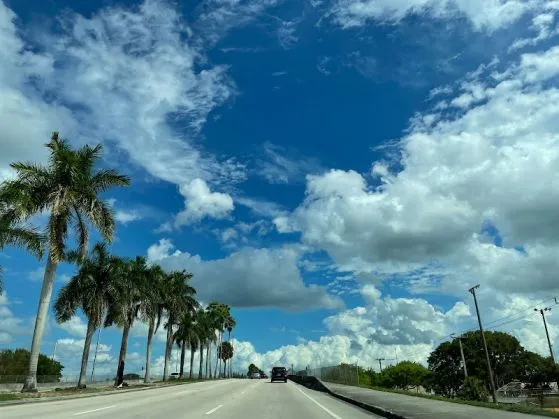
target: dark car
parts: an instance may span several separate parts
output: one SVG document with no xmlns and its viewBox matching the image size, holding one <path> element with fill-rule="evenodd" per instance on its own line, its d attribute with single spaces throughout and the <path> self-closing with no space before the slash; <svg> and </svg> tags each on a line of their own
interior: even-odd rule
<svg viewBox="0 0 559 419">
<path fill-rule="evenodd" d="M 287 381 L 287 369 L 284 367 L 274 367 L 272 368 L 271 377 L 271 382 L 278 381 L 288 382 Z"/>
</svg>

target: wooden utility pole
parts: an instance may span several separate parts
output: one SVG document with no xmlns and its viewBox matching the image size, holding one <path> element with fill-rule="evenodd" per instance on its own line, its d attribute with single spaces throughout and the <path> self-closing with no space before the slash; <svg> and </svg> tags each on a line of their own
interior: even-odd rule
<svg viewBox="0 0 559 419">
<path fill-rule="evenodd" d="M 487 345 L 483 329 L 479 311 L 476 294 L 475 290 L 480 286 L 479 284 L 469 289 L 469 292 L 473 295 L 474 299 L 477 316 L 480 330 L 485 351 L 486 358 L 491 388 L 492 394 L 493 403 L 497 403 L 496 391 L 495 386 L 491 364 Z"/>
</svg>

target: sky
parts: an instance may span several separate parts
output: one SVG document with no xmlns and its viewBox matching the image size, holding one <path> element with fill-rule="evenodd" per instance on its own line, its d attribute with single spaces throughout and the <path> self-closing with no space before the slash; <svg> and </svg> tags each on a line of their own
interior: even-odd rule
<svg viewBox="0 0 559 419">
<path fill-rule="evenodd" d="M 131 188 L 107 191 L 118 225 L 111 251 L 126 258 L 142 255 L 167 270 L 187 269 L 202 302 L 219 301 L 231 305 L 238 324 L 233 333 L 234 368 L 244 372 L 251 361 L 265 369 L 277 364 L 305 368 L 349 362 L 376 368 L 376 357 L 390 363 L 405 359 L 425 363 L 431 350 L 453 334 L 477 328 L 470 287 L 478 284 L 480 312 L 487 329 L 513 333 L 527 349 L 546 355 L 548 350 L 541 318 L 533 309 L 556 306 L 559 242 L 559 51 L 558 0 L 209 0 L 194 2 L 158 0 L 132 1 L 0 0 L 0 178 L 14 176 L 8 164 L 15 161 L 47 162 L 45 144 L 55 129 L 74 146 L 103 143 L 105 167 L 114 167 L 133 178 Z M 0 255 L 6 291 L 0 298 L 0 348 L 29 347 L 44 263 L 18 249 L 6 248 Z M 67 377 L 78 372 L 86 326 L 82 312 L 61 326 L 50 316 L 41 351 L 63 362 Z M 95 374 L 113 374 L 120 343 L 119 329 L 102 330 Z M 147 326 L 137 321 L 130 338 L 126 371 L 140 373 L 145 355 Z M 64 264 L 58 269 L 54 295 L 74 275 L 76 267 Z M 158 331 L 153 357 L 154 371 L 162 371 L 164 335 Z M 559 314 L 555 308 L 547 315 L 552 342 L 558 344 Z M 31 222 L 44 227 L 47 215 L 37 215 Z"/>
</svg>

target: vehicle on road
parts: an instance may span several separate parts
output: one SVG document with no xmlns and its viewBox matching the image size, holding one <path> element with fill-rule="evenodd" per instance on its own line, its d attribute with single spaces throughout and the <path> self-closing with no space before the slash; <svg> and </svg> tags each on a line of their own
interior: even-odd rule
<svg viewBox="0 0 559 419">
<path fill-rule="evenodd" d="M 250 374 L 249 378 L 254 379 L 260 379 L 261 377 L 260 378 L 260 373 L 256 372 L 251 374 Z"/>
<path fill-rule="evenodd" d="M 178 379 L 180 378 L 180 374 L 177 372 L 173 372 L 175 373 L 171 373 L 169 377 L 170 380 Z"/>
<path fill-rule="evenodd" d="M 287 382 L 287 369 L 284 367 L 274 367 L 272 368 L 271 377 L 271 382 L 278 381 L 283 381 L 284 383 Z"/>
</svg>

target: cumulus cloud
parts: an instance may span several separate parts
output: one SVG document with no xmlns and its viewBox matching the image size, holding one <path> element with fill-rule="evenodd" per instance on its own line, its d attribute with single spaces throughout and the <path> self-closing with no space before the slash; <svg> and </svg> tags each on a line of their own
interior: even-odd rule
<svg viewBox="0 0 559 419">
<path fill-rule="evenodd" d="M 0 177 L 9 174 L 8 163 L 15 160 L 46 161 L 46 150 L 43 146 L 54 128 L 75 142 L 108 140 L 107 145 L 126 154 L 130 160 L 155 177 L 175 184 L 185 191 L 194 180 L 224 187 L 245 178 L 243 166 L 231 159 L 220 161 L 210 154 L 204 153 L 193 143 L 211 111 L 234 96 L 236 89 L 226 73 L 226 66 L 206 66 L 199 44 L 185 37 L 185 27 L 178 12 L 163 0 L 146 0 L 135 8 L 108 7 L 87 18 L 79 14 L 67 13 L 60 17 L 61 24 L 57 33 L 41 33 L 37 40 L 43 53 L 35 53 L 35 44 L 25 44 L 15 25 L 16 15 L 0 1 L 0 19 L 3 67 L 0 71 L 0 89 L 3 98 L 0 109 L 4 117 L 1 124 L 3 151 L 0 161 Z M 138 214 L 121 212 L 118 216 L 123 223 L 138 219 Z M 214 206 L 198 206 L 198 211 L 208 209 L 211 214 L 223 215 Z M 106 156 L 116 161 L 121 158 L 117 151 Z M 224 194 L 211 196 L 227 201 L 232 199 Z M 178 122 L 181 130 L 175 130 Z M 33 124 L 24 123 L 33 119 Z"/>
<path fill-rule="evenodd" d="M 340 306 L 340 301 L 329 295 L 324 288 L 314 285 L 308 285 L 304 283 L 297 265 L 300 255 L 295 249 L 285 248 L 267 249 L 244 248 L 223 259 L 205 261 L 199 256 L 176 250 L 170 240 L 163 239 L 148 248 L 147 255 L 150 262 L 159 264 L 166 270 L 185 270 L 194 274 L 192 285 L 197 289 L 199 298 L 205 301 L 217 300 L 235 307 L 279 307 L 291 310 L 297 310 L 324 307 L 334 308 Z"/>
<path fill-rule="evenodd" d="M 175 226 L 177 227 L 199 221 L 206 217 L 217 218 L 217 219 L 226 217 L 234 208 L 233 200 L 229 194 L 217 192 L 212 192 L 205 181 L 201 179 L 195 179 L 186 187 L 180 187 L 181 194 L 186 197 L 185 205 L 185 209 L 178 214 L 175 221 Z"/>
<path fill-rule="evenodd" d="M 430 110 L 412 120 L 409 134 L 400 140 L 401 152 L 398 162 L 380 161 L 373 163 L 372 180 L 354 171 L 331 170 L 327 174 L 308 176 L 305 201 L 290 215 L 276 218 L 275 223 L 280 232 L 300 231 L 304 242 L 327 251 L 342 270 L 378 275 L 408 272 L 430 265 L 447 279 L 441 282 L 448 288 L 462 286 L 475 276 L 482 284 L 505 290 L 523 292 L 553 291 L 557 288 L 549 279 L 559 266 L 551 257 L 559 244 L 556 218 L 559 178 L 555 169 L 559 163 L 558 105 L 559 94 L 554 81 L 559 72 L 556 46 L 547 50 L 524 54 L 503 73 L 496 73 L 490 64 L 460 82 L 459 99 L 466 91 L 472 98 L 451 105 L 461 111 Z M 482 231 L 488 223 L 497 230 L 503 243 L 497 243 Z M 429 116 L 429 123 L 421 116 Z M 391 167 L 401 167 L 398 172 Z"/>
<path fill-rule="evenodd" d="M 69 321 L 59 324 L 58 327 L 67 332 L 71 335 L 81 338 L 85 338 L 87 330 L 87 324 L 78 316 L 73 316 Z"/>
<path fill-rule="evenodd" d="M 32 329 L 30 325 L 23 319 L 15 315 L 9 307 L 12 304 L 6 292 L 0 295 L 0 343 L 5 344 L 11 343 L 16 336 L 31 334 Z"/>
<path fill-rule="evenodd" d="M 56 340 L 56 350 L 55 359 L 64 365 L 63 375 L 67 376 L 75 376 L 79 375 L 85 340 L 81 339 L 64 338 Z M 110 373 L 114 378 L 114 372 L 116 369 L 116 359 L 112 354 L 112 346 L 100 342 L 97 351 L 95 375 L 98 380 L 103 373 Z M 91 368 L 95 354 L 96 342 L 92 341 L 88 360 Z M 88 373 L 92 372 L 89 368 Z"/>
<path fill-rule="evenodd" d="M 501 28 L 516 21 L 524 14 L 529 11 L 543 6 L 545 2 L 541 0 L 527 2 L 520 0 L 499 0 L 495 1 L 481 0 L 341 0 L 335 0 L 330 12 L 337 23 L 346 28 L 364 25 L 368 20 L 396 23 L 410 15 L 427 15 L 440 19 L 450 19 L 458 17 L 464 17 L 470 21 L 475 30 L 493 30 Z"/>
</svg>

